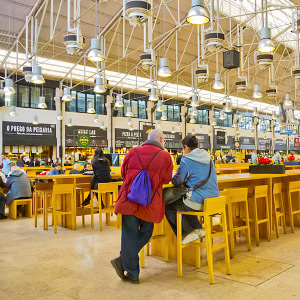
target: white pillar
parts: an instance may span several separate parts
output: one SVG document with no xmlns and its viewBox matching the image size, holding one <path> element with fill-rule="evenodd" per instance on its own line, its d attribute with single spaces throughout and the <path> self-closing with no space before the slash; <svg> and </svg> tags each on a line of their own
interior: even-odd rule
<svg viewBox="0 0 300 300">
<path fill-rule="evenodd" d="M 114 133 L 114 125 L 112 121 L 111 123 L 112 113 L 112 105 L 111 105 L 114 101 L 113 97 L 111 95 L 107 95 L 106 100 L 107 119 L 107 124 L 105 124 L 107 130 L 108 148 L 113 147 L 113 150 L 115 150 Z"/>
<path fill-rule="evenodd" d="M 184 138 L 187 134 L 188 133 L 187 129 L 186 116 L 187 110 L 188 110 L 186 106 L 182 106 L 181 109 L 181 124 L 182 138 Z"/>
</svg>

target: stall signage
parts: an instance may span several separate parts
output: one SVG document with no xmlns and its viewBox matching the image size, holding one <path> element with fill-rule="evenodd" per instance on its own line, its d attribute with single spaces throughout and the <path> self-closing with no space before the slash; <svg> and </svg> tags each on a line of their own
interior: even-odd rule
<svg viewBox="0 0 300 300">
<path fill-rule="evenodd" d="M 225 132 L 223 131 L 217 131 L 217 135 L 216 136 L 217 140 L 217 144 L 219 145 L 223 145 L 227 144 L 225 142 Z"/>
<path fill-rule="evenodd" d="M 182 138 L 182 134 L 181 132 L 177 132 L 171 133 L 173 132 L 167 132 L 165 131 L 163 132 L 164 136 L 164 140 L 165 142 L 164 147 L 168 149 L 181 149 L 182 147 L 182 142 L 181 144 Z"/>
<path fill-rule="evenodd" d="M 33 146 L 41 146 L 39 145 L 48 146 L 56 146 L 56 125 L 52 124 L 41 124 L 35 125 L 30 123 L 16 122 L 11 122 L 3 121 L 3 145 L 14 145 L 16 146 L 21 145 L 28 146 L 26 145 Z"/>
<path fill-rule="evenodd" d="M 287 145 L 286 140 L 282 139 L 276 139 L 275 142 L 275 150 L 283 150 L 281 151 L 287 150 Z"/>
<path fill-rule="evenodd" d="M 133 130 L 131 131 L 127 129 L 119 128 L 115 128 L 115 147 L 118 148 L 131 148 L 138 145 L 138 139 L 139 135 L 138 130 Z M 141 136 L 141 131 L 140 133 L 140 138 Z"/>
<path fill-rule="evenodd" d="M 269 139 L 259 138 L 258 141 L 258 150 L 270 150 L 271 146 L 271 139 Z"/>
<path fill-rule="evenodd" d="M 255 141 L 254 137 L 240 137 L 240 147 L 241 149 L 254 150 L 255 148 Z"/>
<path fill-rule="evenodd" d="M 72 126 L 74 127 L 66 127 L 65 138 L 66 138 L 65 145 L 68 147 L 99 147 L 104 148 L 108 147 L 107 132 L 106 130 L 102 130 L 101 128 L 97 127 Z"/>
<path fill-rule="evenodd" d="M 207 149 L 205 150 L 211 149 L 210 138 L 208 134 L 196 134 L 197 139 L 198 137 L 199 143 L 199 148 L 202 149 Z"/>
<path fill-rule="evenodd" d="M 222 150 L 222 149 L 226 150 L 231 149 L 235 149 L 235 140 L 233 136 L 227 136 L 227 140 L 226 142 L 225 132 L 223 132 L 222 133 L 221 138 L 222 139 L 218 138 L 218 131 L 216 136 L 215 134 L 214 141 L 214 146 L 215 150 Z M 224 144 L 219 144 L 220 142 L 223 143 L 223 133 L 224 133 Z"/>
</svg>

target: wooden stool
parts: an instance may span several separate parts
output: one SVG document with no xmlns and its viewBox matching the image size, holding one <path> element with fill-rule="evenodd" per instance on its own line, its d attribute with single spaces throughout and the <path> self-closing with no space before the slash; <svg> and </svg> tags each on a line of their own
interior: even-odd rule
<svg viewBox="0 0 300 300">
<path fill-rule="evenodd" d="M 227 219 L 229 238 L 229 242 L 230 256 L 232 259 L 235 255 L 235 234 L 240 231 L 245 230 L 248 251 L 251 251 L 251 247 L 250 226 L 249 222 L 248 199 L 248 188 L 234 188 L 232 189 L 226 189 L 219 194 L 226 196 L 226 205 Z M 237 220 L 235 212 L 236 205 L 243 205 L 245 216 L 245 224 L 241 225 L 236 224 L 240 219 L 239 217 Z"/>
<path fill-rule="evenodd" d="M 299 201 L 300 195 L 300 181 L 291 181 L 293 182 L 289 182 L 288 189 L 288 197 L 289 215 L 291 231 L 293 234 L 294 230 L 294 215 L 299 214 L 300 214 L 300 199 Z M 292 195 L 292 194 L 296 194 L 296 201 L 293 202 L 295 202 L 293 206 Z"/>
<path fill-rule="evenodd" d="M 177 260 L 178 276 L 182 276 L 182 249 L 191 245 L 197 247 L 196 256 L 196 268 L 201 268 L 200 253 L 200 248 L 206 248 L 208 267 L 209 281 L 212 285 L 214 281 L 213 274 L 213 252 L 224 248 L 226 265 L 226 274 L 230 274 L 230 261 L 228 243 L 228 239 L 226 219 L 226 196 L 222 196 L 218 197 L 210 198 L 204 200 L 204 208 L 203 212 L 193 212 L 177 211 Z M 181 219 L 182 215 L 192 215 L 205 218 L 204 219 L 205 239 L 205 243 L 201 243 L 199 240 L 188 244 L 182 245 L 182 224 Z M 212 232 L 212 218 L 217 214 L 221 214 L 221 224 L 223 231 L 216 233 Z M 223 236 L 223 243 L 213 245 L 213 238 Z"/>
<path fill-rule="evenodd" d="M 119 183 L 117 182 L 112 182 L 108 183 L 98 183 L 98 190 L 91 190 L 91 199 L 90 203 L 91 213 L 91 227 L 94 228 L 94 213 L 95 211 L 99 211 L 99 221 L 100 231 L 102 231 L 102 214 L 105 213 L 106 215 L 106 222 L 109 226 L 110 222 L 110 214 L 115 212 L 114 211 L 114 206 L 118 198 L 118 189 Z M 117 227 L 120 228 L 121 226 L 121 216 L 119 213 L 117 216 Z M 97 194 L 98 196 L 99 206 L 97 207 L 94 206 L 94 196 L 96 197 Z M 105 207 L 102 209 L 101 200 L 101 198 L 103 202 Z"/>
<path fill-rule="evenodd" d="M 254 188 L 254 192 L 253 196 L 249 198 L 249 203 L 251 207 L 252 207 L 250 211 L 252 215 L 249 221 L 254 223 L 254 228 L 255 234 L 256 244 L 258 247 L 260 242 L 259 237 L 259 225 L 265 223 L 266 223 L 267 229 L 267 237 L 269 242 L 271 238 L 270 227 L 269 207 L 268 190 L 268 186 L 266 185 L 261 185 L 259 186 L 255 186 Z M 258 205 L 263 208 L 262 209 L 262 219 L 258 214 Z"/>
<path fill-rule="evenodd" d="M 157 224 L 154 224 L 154 233 L 156 227 L 161 225 L 162 224 L 163 229 L 163 233 L 157 234 L 152 235 L 152 236 L 148 243 L 141 249 L 140 254 L 140 265 L 141 267 L 145 267 L 145 249 L 148 257 L 150 254 L 150 245 L 153 240 L 162 239 L 162 248 L 164 260 L 166 263 L 168 260 L 168 239 L 166 233 L 167 220 L 164 216 L 164 218 L 161 223 Z"/>
<path fill-rule="evenodd" d="M 52 207 L 48 205 L 47 196 L 50 196 L 50 202 L 52 199 L 52 195 L 54 182 L 49 182 L 47 183 L 36 183 L 35 185 L 35 189 L 33 195 L 34 211 L 35 223 L 35 227 L 37 227 L 37 212 L 42 210 L 43 214 L 43 228 L 44 230 L 48 230 L 48 208 L 52 208 Z M 38 208 L 38 199 L 41 199 L 41 208 Z M 53 213 L 52 215 L 52 224 L 53 222 Z"/>
<path fill-rule="evenodd" d="M 27 198 L 29 199 L 17 199 L 13 200 L 11 204 L 9 204 L 9 218 L 13 219 L 17 219 L 17 206 L 20 205 L 25 205 L 26 207 L 26 216 L 30 218 L 32 217 L 32 198 Z"/>
<path fill-rule="evenodd" d="M 279 233 L 278 222 L 280 218 L 282 218 L 282 222 L 283 228 L 285 234 L 287 233 L 286 228 L 285 210 L 284 207 L 282 193 L 282 183 L 275 183 L 273 186 L 273 200 L 272 204 L 273 208 L 273 213 L 275 228 L 276 232 L 276 236 L 277 238 L 279 237 Z M 276 200 L 276 195 L 278 199 L 278 201 L 276 201 Z"/>
<path fill-rule="evenodd" d="M 67 215 L 71 215 L 72 217 L 72 229 L 75 230 L 76 228 L 76 205 L 74 199 L 74 188 L 73 184 L 54 184 L 53 186 L 52 203 L 53 207 L 54 229 L 54 233 L 57 233 L 57 215 L 61 215 L 62 217 L 62 225 L 64 228 L 65 220 L 65 216 Z M 62 198 L 62 207 L 59 211 L 57 208 L 57 200 L 56 196 L 61 196 Z M 70 201 L 70 205 L 71 209 L 70 210 L 66 210 L 67 202 L 66 196 L 69 194 L 71 197 Z"/>
</svg>

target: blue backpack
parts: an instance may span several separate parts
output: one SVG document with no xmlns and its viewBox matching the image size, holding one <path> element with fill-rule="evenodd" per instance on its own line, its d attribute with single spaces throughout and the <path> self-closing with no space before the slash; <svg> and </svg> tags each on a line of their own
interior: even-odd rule
<svg viewBox="0 0 300 300">
<path fill-rule="evenodd" d="M 154 156 L 146 168 L 144 169 L 136 148 L 135 149 L 136 153 L 140 162 L 142 169 L 135 178 L 131 186 L 129 194 L 128 193 L 127 198 L 130 202 L 135 203 L 142 206 L 148 206 L 151 202 L 152 198 L 151 200 L 152 189 L 151 182 L 147 170 L 150 165 L 156 156 L 161 150 L 158 151 Z"/>
</svg>

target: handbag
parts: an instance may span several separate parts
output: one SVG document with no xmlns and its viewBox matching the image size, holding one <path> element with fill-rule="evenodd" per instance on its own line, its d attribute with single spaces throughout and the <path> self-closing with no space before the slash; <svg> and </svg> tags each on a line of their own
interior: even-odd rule
<svg viewBox="0 0 300 300">
<path fill-rule="evenodd" d="M 213 162 L 210 159 L 210 168 L 209 173 L 206 179 L 201 182 L 200 184 L 196 185 L 192 188 L 190 188 L 182 186 L 177 186 L 165 188 L 163 191 L 163 199 L 165 203 L 166 204 L 170 204 L 176 201 L 181 199 L 185 196 L 187 192 L 191 191 L 195 191 L 199 189 L 205 185 L 208 181 L 211 175 L 212 167 Z"/>
</svg>

